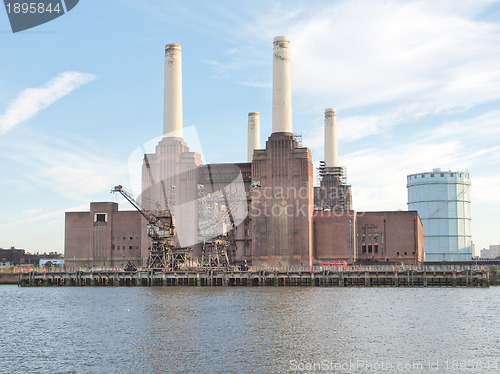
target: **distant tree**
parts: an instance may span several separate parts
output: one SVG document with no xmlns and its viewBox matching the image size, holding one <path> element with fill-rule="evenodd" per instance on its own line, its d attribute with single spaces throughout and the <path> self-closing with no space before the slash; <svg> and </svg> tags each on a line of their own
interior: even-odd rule
<svg viewBox="0 0 500 374">
<path fill-rule="evenodd" d="M 498 271 L 498 267 L 496 265 L 492 265 L 489 267 L 489 271 L 494 274 L 496 274 Z"/>
<path fill-rule="evenodd" d="M 44 266 L 45 268 L 50 269 L 52 268 L 54 264 L 50 261 L 47 261 Z"/>
</svg>

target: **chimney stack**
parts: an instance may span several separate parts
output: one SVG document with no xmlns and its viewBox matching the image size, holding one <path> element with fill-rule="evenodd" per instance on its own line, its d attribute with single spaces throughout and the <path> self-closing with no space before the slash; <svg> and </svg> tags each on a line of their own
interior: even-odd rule
<svg viewBox="0 0 500 374">
<path fill-rule="evenodd" d="M 260 116 L 258 112 L 249 112 L 248 115 L 248 162 L 252 162 L 254 150 L 256 149 L 260 149 Z"/>
<path fill-rule="evenodd" d="M 291 76 L 290 53 L 290 39 L 286 36 L 276 36 L 273 42 L 273 100 L 272 123 L 272 132 L 275 133 L 283 132 L 292 133 L 292 117 L 291 94 Z"/>
<path fill-rule="evenodd" d="M 327 108 L 325 111 L 324 134 L 324 147 L 325 167 L 338 167 L 338 159 L 337 136 L 337 132 L 336 113 L 335 109 Z"/>
<path fill-rule="evenodd" d="M 165 47 L 165 71 L 164 96 L 163 135 L 171 137 L 182 138 L 183 117 L 182 106 L 182 74 L 181 51 L 181 46 L 178 44 L 167 44 Z"/>
</svg>

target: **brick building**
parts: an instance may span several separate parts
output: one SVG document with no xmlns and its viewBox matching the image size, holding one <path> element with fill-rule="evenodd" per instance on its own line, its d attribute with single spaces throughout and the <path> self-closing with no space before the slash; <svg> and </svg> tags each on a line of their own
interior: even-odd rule
<svg viewBox="0 0 500 374">
<path fill-rule="evenodd" d="M 259 181 L 263 187 L 252 195 L 252 205 L 251 214 L 253 227 L 252 232 L 252 263 L 257 265 L 280 266 L 312 266 L 312 213 L 314 206 L 312 181 L 313 177 L 313 169 L 310 151 L 306 148 L 300 148 L 292 133 L 278 132 L 272 134 L 266 144 L 266 150 L 255 150 L 252 166 L 252 180 Z"/>
<path fill-rule="evenodd" d="M 212 220 L 227 211 L 227 221 L 214 229 L 214 235 L 227 231 L 232 243 L 228 251 L 232 263 L 237 264 L 246 261 L 255 266 L 294 267 L 309 268 L 328 260 L 344 260 L 349 262 L 418 264 L 423 260 L 422 235 L 422 224 L 417 212 L 357 212 L 353 209 L 351 187 L 346 184 L 344 169 L 338 166 L 335 109 L 325 110 L 325 158 L 320 171 L 320 187 L 313 187 L 313 165 L 310 150 L 299 145 L 293 133 L 292 124 L 289 39 L 277 36 L 274 40 L 273 61 L 273 105 L 272 132 L 263 150 L 256 139 L 259 129 L 258 112 L 249 113 L 249 154 L 251 163 L 201 164 L 201 156 L 189 150 L 182 133 L 182 106 L 180 45 L 172 44 L 166 46 L 165 69 L 164 137 L 159 143 L 154 153 L 145 155 L 142 172 L 142 205 L 150 210 L 170 208 L 174 217 L 178 240 L 181 247 L 190 247 L 195 264 L 206 236 L 201 235 Z M 68 265 L 99 265 L 120 266 L 129 260 L 144 266 L 149 252 L 150 240 L 146 234 L 146 223 L 138 211 L 118 211 L 117 203 L 91 203 L 90 212 L 66 213 L 65 257 Z M 261 187 L 246 195 L 252 182 L 259 182 Z M 232 231 L 224 227 L 228 221 L 237 228 Z"/>
<path fill-rule="evenodd" d="M 144 249 L 143 238 L 147 239 L 145 242 L 148 246 L 148 239 L 145 232 L 146 224 L 139 212 L 135 211 L 118 211 L 118 204 L 113 202 L 92 202 L 90 206 L 90 212 L 65 212 L 65 254 L 66 266 L 71 267 L 97 266 L 122 267 L 129 261 L 136 263 L 141 263 L 141 247 L 147 252 L 147 245 Z"/>
</svg>

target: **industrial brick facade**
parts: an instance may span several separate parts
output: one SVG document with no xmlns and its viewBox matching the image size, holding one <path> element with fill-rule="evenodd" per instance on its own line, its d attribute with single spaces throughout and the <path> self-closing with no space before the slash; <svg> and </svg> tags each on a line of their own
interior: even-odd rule
<svg viewBox="0 0 500 374">
<path fill-rule="evenodd" d="M 65 219 L 65 253 L 66 267 L 91 267 L 95 266 L 122 267 L 129 261 L 140 264 L 141 258 L 142 239 L 144 235 L 146 225 L 138 211 L 118 211 L 118 204 L 111 202 L 97 202 L 90 204 L 90 212 L 66 212 Z"/>
<path fill-rule="evenodd" d="M 231 259 L 237 264 L 245 261 L 255 266 L 281 266 L 308 267 L 310 262 L 319 267 L 323 261 L 338 260 L 350 263 L 381 264 L 420 264 L 423 260 L 423 235 L 422 224 L 416 211 L 357 212 L 352 211 L 313 211 L 307 221 L 304 217 L 268 216 L 252 216 L 252 212 L 235 230 L 235 246 L 231 250 Z M 117 211 L 117 203 L 91 203 L 90 212 L 66 212 L 65 260 L 67 266 L 98 266 L 121 267 L 130 260 L 139 265 L 145 265 L 150 241 L 145 232 L 146 223 L 138 211 Z M 263 199 L 255 206 L 261 206 L 266 202 L 271 207 L 272 199 Z M 194 257 L 199 256 L 199 246 L 192 247 Z M 309 233 L 300 226 L 312 224 Z M 287 229 L 288 238 L 283 235 L 283 228 Z M 249 199 L 250 210 L 253 203 Z"/>
<path fill-rule="evenodd" d="M 422 224 L 416 211 L 356 212 L 352 211 L 314 211 L 314 255 L 315 263 L 319 266 L 322 261 L 335 260 L 347 261 L 348 263 L 399 264 L 420 264 L 423 260 L 423 237 Z"/>
<path fill-rule="evenodd" d="M 272 132 L 264 149 L 260 149 L 259 135 L 260 116 L 255 112 L 249 113 L 248 163 L 202 164 L 200 155 L 190 151 L 183 138 L 182 105 L 181 46 L 176 44 L 168 44 L 165 49 L 165 86 L 163 136 L 154 153 L 145 155 L 142 172 L 142 207 L 151 211 L 170 210 L 175 224 L 177 249 L 191 248 L 194 265 L 209 241 L 207 233 L 215 233 L 211 238 L 218 237 L 224 232 L 226 243 L 231 243 L 227 253 L 231 263 L 238 265 L 245 261 L 255 266 L 311 268 L 328 260 L 355 262 L 416 264 L 422 262 L 422 224 L 416 212 L 354 212 L 352 204 L 351 187 L 346 184 L 344 168 L 338 166 L 336 111 L 331 108 L 325 109 L 325 160 L 320 171 L 320 187 L 313 187 L 313 165 L 310 150 L 298 144 L 292 126 L 290 40 L 285 36 L 278 36 L 273 40 L 273 99 Z M 116 203 L 91 203 L 90 212 L 67 213 L 65 248 L 68 265 L 103 265 L 118 266 L 130 260 L 144 266 L 152 243 L 146 232 L 146 223 L 138 211 L 119 212 Z M 250 186 L 259 184 L 260 188 L 249 191 Z M 218 219 L 226 211 L 227 220 Z"/>
<path fill-rule="evenodd" d="M 152 211 L 159 209 L 175 209 L 176 225 L 181 228 L 177 233 L 181 246 L 192 246 L 198 242 L 196 217 L 198 212 L 196 202 L 197 194 L 198 168 L 201 163 L 201 155 L 191 151 L 183 139 L 174 137 L 164 137 L 157 145 L 155 153 L 145 155 L 142 170 L 142 191 L 141 195 L 142 207 Z"/>
<path fill-rule="evenodd" d="M 252 165 L 252 180 L 259 181 L 262 187 L 252 195 L 252 203 L 251 216 L 253 225 L 252 245 L 253 249 L 252 262 L 259 265 L 282 266 L 310 266 L 312 262 L 312 212 L 314 207 L 313 186 L 313 169 L 310 151 L 306 148 L 300 148 L 293 135 L 289 133 L 272 133 L 266 144 L 266 150 L 255 150 Z"/>
<path fill-rule="evenodd" d="M 416 211 L 386 211 L 382 212 L 358 212 L 357 229 L 358 240 L 357 243 L 358 262 L 376 262 L 380 263 L 391 262 L 409 264 L 420 264 L 423 260 L 423 234 L 422 223 Z"/>
<path fill-rule="evenodd" d="M 356 234 L 356 223 L 357 215 L 355 211 L 314 211 L 314 218 L 313 222 L 314 228 L 314 258 L 317 265 L 321 264 L 323 261 L 334 260 L 346 261 L 349 263 L 354 263 L 357 257 Z"/>
</svg>

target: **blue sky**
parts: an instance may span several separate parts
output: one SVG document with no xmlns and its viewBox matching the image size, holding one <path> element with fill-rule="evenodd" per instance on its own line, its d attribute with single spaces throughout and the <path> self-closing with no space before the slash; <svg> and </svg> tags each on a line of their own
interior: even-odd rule
<svg viewBox="0 0 500 374">
<path fill-rule="evenodd" d="M 0 9 L 0 247 L 16 246 L 32 252 L 64 251 L 64 211 L 87 210 L 90 201 L 117 201 L 108 191 L 116 184 L 130 185 L 128 159 L 134 149 L 162 134 L 164 44 L 182 44 L 184 126 L 195 126 L 207 162 L 246 162 L 247 112 L 261 112 L 261 144 L 271 133 L 272 37 L 287 34 L 291 40 L 294 131 L 303 134 L 303 144 L 311 149 L 315 163 L 323 158 L 323 112 L 328 107 L 337 108 L 340 163 L 346 166 L 356 210 L 407 210 L 406 175 L 436 168 L 470 171 L 472 184 L 472 234 L 477 250 L 500 242 L 500 177 L 500 1 L 479 0 L 405 1 L 237 1 L 83 0 L 69 13 L 51 22 L 20 33 L 11 33 L 6 12 Z M 120 209 L 131 209 L 126 203 Z"/>
</svg>

